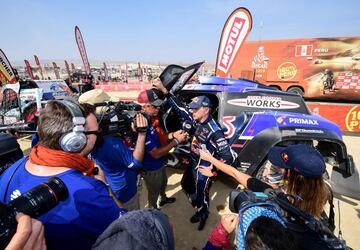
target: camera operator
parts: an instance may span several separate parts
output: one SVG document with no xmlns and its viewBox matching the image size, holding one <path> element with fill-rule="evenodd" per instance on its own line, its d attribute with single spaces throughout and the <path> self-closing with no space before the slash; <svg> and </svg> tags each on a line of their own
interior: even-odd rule
<svg viewBox="0 0 360 250">
<path fill-rule="evenodd" d="M 86 157 L 94 147 L 97 137 L 98 124 L 95 115 L 81 110 L 77 104 L 69 101 L 49 101 L 40 115 L 38 129 L 39 142 L 31 151 L 29 156 L 17 161 L 0 176 L 0 198 L 6 203 L 26 192 L 34 186 L 45 181 L 52 176 L 60 177 L 67 186 L 69 193 L 69 198 L 50 211 L 38 218 L 44 225 L 47 246 L 52 249 L 89 249 L 96 239 L 106 228 L 110 223 L 119 217 L 125 211 L 119 208 L 109 194 L 106 184 L 89 176 L 93 173 L 94 162 Z"/>
<path fill-rule="evenodd" d="M 330 194 L 329 189 L 324 181 L 322 176 L 325 171 L 325 163 L 323 157 L 318 151 L 307 145 L 300 144 L 283 147 L 273 147 L 268 154 L 268 160 L 275 166 L 283 169 L 283 181 L 282 190 L 288 195 L 290 195 L 289 202 L 296 207 L 317 219 L 321 218 L 324 211 L 325 204 Z M 210 153 L 205 150 L 200 150 L 200 157 L 210 162 L 220 170 L 236 179 L 241 185 L 255 192 L 263 192 L 267 189 L 273 189 L 270 185 L 239 171 L 232 167 L 214 158 Z M 304 233 L 295 235 L 304 246 L 308 249 L 327 249 L 315 236 L 305 232 Z M 200 168 L 203 175 L 212 176 L 212 172 L 205 168 Z"/>
<path fill-rule="evenodd" d="M 188 105 L 189 110 L 174 96 L 170 95 L 159 78 L 159 80 L 153 82 L 153 86 L 163 92 L 168 98 L 168 104 L 184 119 L 191 123 L 195 129 L 194 136 L 191 146 L 192 166 L 186 168 L 181 184 L 191 203 L 197 210 L 191 218 L 191 223 L 195 223 L 199 222 L 198 230 L 202 230 L 204 228 L 209 212 L 209 192 L 212 180 L 198 171 L 200 165 L 211 171 L 212 169 L 210 162 L 199 158 L 198 149 L 203 147 L 216 155 L 220 159 L 231 165 L 235 160 L 235 154 L 231 149 L 228 142 L 225 137 L 221 128 L 211 116 L 211 112 L 212 104 L 207 96 L 200 96 L 193 98 L 192 102 Z"/>
<path fill-rule="evenodd" d="M 16 232 L 9 243 L 4 250 L 16 250 L 25 249 L 25 250 L 29 249 L 30 250 L 34 249 L 39 250 L 45 250 L 46 246 L 44 234 L 44 228 L 41 222 L 35 219 L 31 218 L 27 215 L 19 213 L 16 217 L 17 223 L 18 221 Z"/>
<path fill-rule="evenodd" d="M 125 143 L 120 134 L 116 134 L 104 136 L 100 135 L 91 153 L 91 157 L 101 168 L 104 172 L 106 180 L 115 196 L 124 206 L 129 211 L 140 209 L 139 198 L 137 191 L 137 172 L 144 166 L 140 163 L 143 161 L 146 132 L 139 132 L 137 138 L 134 150 L 130 150 L 129 146 Z M 101 90 L 95 89 L 97 90 L 91 90 L 83 94 L 79 97 L 79 102 L 94 105 L 92 104 L 110 101 L 110 96 Z M 137 127 L 147 127 L 147 119 L 142 115 L 137 113 Z"/>
<path fill-rule="evenodd" d="M 165 164 L 165 157 L 173 147 L 175 147 L 179 144 L 185 142 L 188 134 L 182 131 L 177 131 L 171 134 L 171 139 L 169 142 L 161 144 L 160 141 L 161 136 L 153 126 L 149 126 L 146 137 L 145 148 L 145 154 L 143 164 L 146 171 L 143 175 L 148 191 L 148 198 L 149 206 L 153 208 L 157 208 L 169 203 L 173 203 L 177 200 L 173 197 L 167 197 L 165 192 L 167 184 L 167 178 Z M 158 98 L 154 90 L 147 90 L 139 93 L 138 99 L 138 103 L 142 105 L 142 111 L 151 117 L 151 118 L 157 116 L 161 106 L 164 101 Z M 159 207 L 156 203 L 160 195 Z"/>
</svg>

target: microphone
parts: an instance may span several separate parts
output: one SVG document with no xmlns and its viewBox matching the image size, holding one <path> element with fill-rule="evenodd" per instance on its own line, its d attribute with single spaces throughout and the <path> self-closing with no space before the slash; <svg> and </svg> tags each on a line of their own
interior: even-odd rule
<svg viewBox="0 0 360 250">
<path fill-rule="evenodd" d="M 16 124 L 4 125 L 0 125 L 0 131 L 14 130 L 18 132 L 25 131 L 34 131 L 35 129 L 35 123 L 33 122 L 31 123 L 26 123 Z"/>
</svg>

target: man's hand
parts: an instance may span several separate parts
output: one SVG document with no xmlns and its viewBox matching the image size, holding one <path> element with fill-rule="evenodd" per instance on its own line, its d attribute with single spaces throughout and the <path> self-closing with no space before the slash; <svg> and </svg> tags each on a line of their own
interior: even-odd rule
<svg viewBox="0 0 360 250">
<path fill-rule="evenodd" d="M 18 223 L 16 232 L 12 239 L 8 245 L 5 249 L 8 250 L 18 250 L 23 249 L 28 250 L 37 249 L 42 250 L 46 249 L 46 246 L 44 234 L 44 228 L 41 222 L 37 220 L 31 218 L 27 215 L 19 213 L 16 217 Z"/>
<path fill-rule="evenodd" d="M 173 137 L 180 143 L 182 143 L 186 141 L 188 137 L 188 133 L 182 130 L 179 130 L 173 133 Z"/>
<path fill-rule="evenodd" d="M 214 175 L 212 171 L 212 167 L 211 166 L 207 167 L 203 166 L 199 166 L 199 172 L 203 175 L 209 177 L 215 176 Z"/>
<path fill-rule="evenodd" d="M 168 92 L 166 88 L 164 86 L 160 79 L 161 78 L 157 78 L 153 80 L 152 83 L 152 87 L 157 89 L 164 93 L 166 95 Z"/>
<path fill-rule="evenodd" d="M 144 134 L 146 133 L 146 129 L 144 129 L 148 127 L 148 121 L 144 115 L 140 113 L 137 113 L 136 118 L 136 125 L 137 129 L 141 129 L 142 130 L 138 133 L 140 134 Z"/>
<path fill-rule="evenodd" d="M 239 216 L 235 214 L 224 214 L 226 215 L 222 215 L 221 219 L 221 223 L 225 231 L 230 234 L 237 226 L 239 222 Z"/>
</svg>

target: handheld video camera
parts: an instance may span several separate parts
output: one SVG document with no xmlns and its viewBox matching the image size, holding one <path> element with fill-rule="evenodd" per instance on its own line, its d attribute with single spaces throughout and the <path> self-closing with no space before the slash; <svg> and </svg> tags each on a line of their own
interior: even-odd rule
<svg viewBox="0 0 360 250">
<path fill-rule="evenodd" d="M 97 114 L 97 119 L 99 124 L 99 128 L 100 134 L 105 135 L 117 133 L 124 135 L 129 135 L 131 129 L 131 125 L 132 121 L 135 125 L 136 132 L 146 132 L 147 127 L 137 127 L 136 120 L 136 114 L 141 110 L 141 106 L 133 102 L 128 102 L 120 101 L 118 102 L 110 102 L 98 103 L 94 104 L 94 107 L 102 109 L 100 114 Z M 143 114 L 148 120 L 150 119 L 147 115 Z"/>
<path fill-rule="evenodd" d="M 36 218 L 44 214 L 53 208 L 61 201 L 65 201 L 68 197 L 68 190 L 62 180 L 56 177 L 52 177 L 46 183 L 42 183 L 32 189 L 26 193 L 6 204 L 0 203 L 0 249 L 5 249 L 14 234 L 15 234 L 17 225 L 16 214 L 20 212 L 28 215 L 33 218 Z"/>
<path fill-rule="evenodd" d="M 288 228 L 295 234 L 301 234 L 310 230 L 315 235 L 330 249 L 348 249 L 344 241 L 338 238 L 318 220 L 312 216 L 291 204 L 288 199 L 286 194 L 278 190 L 270 189 L 265 190 L 265 192 L 256 192 L 246 189 L 244 190 L 235 190 L 231 191 L 229 199 L 229 208 L 233 213 L 238 213 L 252 206 L 266 206 L 270 205 L 274 208 L 280 208 L 281 211 L 277 211 L 279 216 L 284 220 Z"/>
</svg>

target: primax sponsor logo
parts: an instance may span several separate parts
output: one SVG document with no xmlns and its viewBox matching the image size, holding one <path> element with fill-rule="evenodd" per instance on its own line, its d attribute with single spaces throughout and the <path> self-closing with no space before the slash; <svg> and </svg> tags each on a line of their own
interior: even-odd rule
<svg viewBox="0 0 360 250">
<path fill-rule="evenodd" d="M 295 124 L 308 125 L 319 125 L 317 120 L 313 119 L 299 118 L 291 118 L 293 117 L 289 118 L 289 123 Z"/>
</svg>

